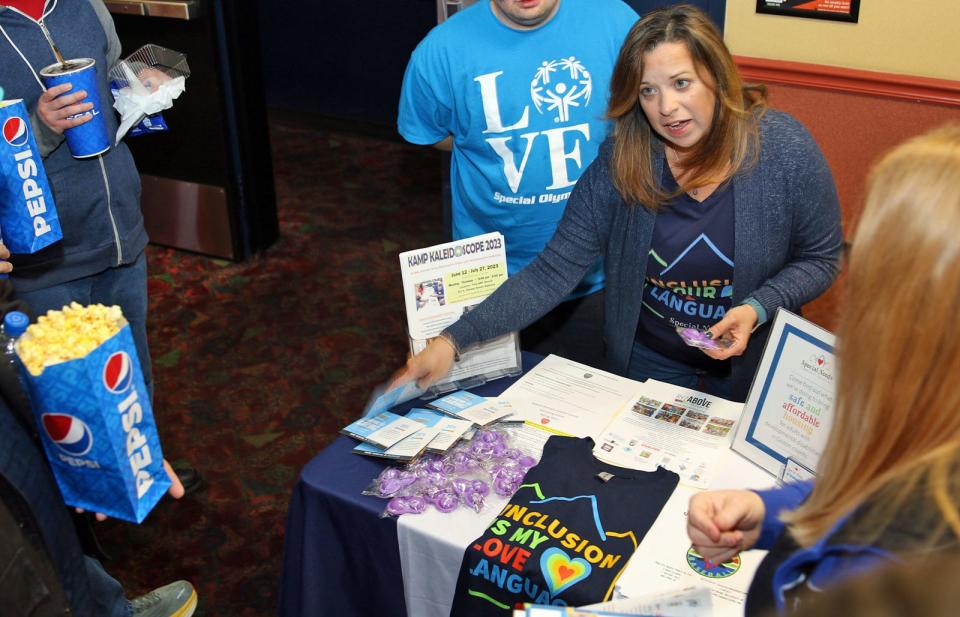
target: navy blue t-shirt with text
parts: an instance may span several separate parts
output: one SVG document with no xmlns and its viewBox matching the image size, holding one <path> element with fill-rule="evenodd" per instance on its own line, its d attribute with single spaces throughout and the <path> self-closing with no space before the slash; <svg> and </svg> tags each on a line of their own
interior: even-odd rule
<svg viewBox="0 0 960 617">
<path fill-rule="evenodd" d="M 731 183 L 725 182 L 701 203 L 684 193 L 667 202 L 656 217 L 647 264 L 642 308 L 636 336 L 640 343 L 670 358 L 693 366 L 716 370 L 722 366 L 696 348 L 686 346 L 675 330 L 676 326 L 707 329 L 722 318 L 732 305 L 732 287 L 734 267 L 734 198 Z M 676 190 L 678 186 L 668 166 L 664 164 L 663 185 L 667 191 Z"/>
</svg>

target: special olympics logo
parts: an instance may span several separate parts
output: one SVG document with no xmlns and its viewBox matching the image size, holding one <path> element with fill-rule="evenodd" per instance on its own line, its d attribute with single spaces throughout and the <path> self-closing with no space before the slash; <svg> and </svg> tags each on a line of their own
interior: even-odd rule
<svg viewBox="0 0 960 617">
<path fill-rule="evenodd" d="M 556 112 L 555 122 L 560 123 L 569 121 L 571 108 L 588 106 L 592 95 L 592 77 L 584 65 L 573 56 L 556 60 L 545 60 L 537 70 L 531 83 L 530 90 L 531 98 L 538 112 L 542 114 L 552 111 Z"/>
<path fill-rule="evenodd" d="M 9 145 L 16 147 L 24 146 L 28 139 L 28 124 L 21 117 L 13 116 L 7 119 L 4 123 L 2 129 L 3 136 Z"/>
<path fill-rule="evenodd" d="M 739 554 L 722 563 L 708 563 L 692 546 L 687 552 L 686 559 L 689 566 L 698 574 L 706 578 L 715 579 L 726 578 L 731 576 L 739 570 L 741 566 L 741 560 Z"/>
<path fill-rule="evenodd" d="M 88 426 L 81 419 L 65 414 L 48 413 L 41 416 L 42 425 L 51 441 L 62 451 L 72 456 L 82 456 L 89 452 L 93 444 L 93 436 Z"/>
<path fill-rule="evenodd" d="M 108 359 L 104 366 L 103 373 L 103 383 L 107 390 L 115 394 L 121 393 L 127 390 L 131 386 L 133 379 L 133 369 L 131 359 L 127 352 L 119 351 L 112 354 Z"/>
</svg>

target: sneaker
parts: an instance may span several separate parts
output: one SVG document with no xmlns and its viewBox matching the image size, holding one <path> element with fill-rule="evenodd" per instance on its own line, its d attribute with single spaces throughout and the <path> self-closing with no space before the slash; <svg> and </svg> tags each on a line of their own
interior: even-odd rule
<svg viewBox="0 0 960 617">
<path fill-rule="evenodd" d="M 156 589 L 131 601 L 131 617 L 192 617 L 197 605 L 197 594 L 191 583 L 181 580 Z"/>
</svg>

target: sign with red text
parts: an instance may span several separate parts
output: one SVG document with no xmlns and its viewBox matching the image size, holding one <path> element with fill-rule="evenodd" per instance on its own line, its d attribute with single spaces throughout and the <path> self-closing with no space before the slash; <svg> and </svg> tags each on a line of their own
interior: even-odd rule
<svg viewBox="0 0 960 617">
<path fill-rule="evenodd" d="M 834 352 L 835 336 L 828 331 L 784 309 L 779 309 L 771 327 L 771 332 L 743 411 L 732 448 L 777 477 L 781 477 L 788 462 L 797 463 L 814 472 L 830 431 L 835 400 L 836 362 Z"/>
</svg>

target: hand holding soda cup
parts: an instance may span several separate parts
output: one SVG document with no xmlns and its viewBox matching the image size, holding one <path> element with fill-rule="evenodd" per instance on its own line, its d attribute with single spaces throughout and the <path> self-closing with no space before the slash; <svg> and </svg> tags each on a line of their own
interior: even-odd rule
<svg viewBox="0 0 960 617">
<path fill-rule="evenodd" d="M 61 134 L 66 130 L 80 125 L 90 121 L 94 116 L 83 112 L 89 112 L 93 107 L 92 103 L 83 101 L 87 98 L 86 90 L 75 90 L 70 82 L 57 85 L 44 91 L 39 98 L 37 109 L 38 115 L 47 127 L 56 133 Z"/>
<path fill-rule="evenodd" d="M 48 65 L 39 71 L 47 91 L 42 95 L 38 105 L 38 113 L 51 130 L 64 133 L 70 153 L 76 158 L 89 158 L 103 153 L 110 149 L 111 142 L 102 111 L 95 60 L 89 58 L 77 58 Z"/>
</svg>

